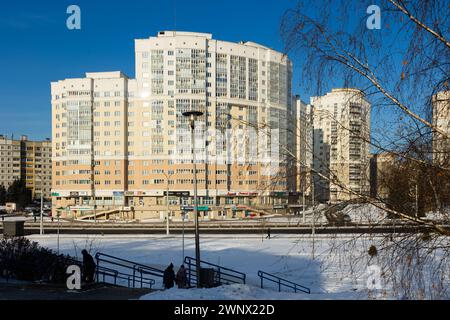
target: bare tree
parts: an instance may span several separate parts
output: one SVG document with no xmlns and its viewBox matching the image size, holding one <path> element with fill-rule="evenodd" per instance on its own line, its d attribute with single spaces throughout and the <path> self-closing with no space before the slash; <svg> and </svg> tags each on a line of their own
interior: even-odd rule
<svg viewBox="0 0 450 320">
<path fill-rule="evenodd" d="M 403 298 L 442 298 L 448 295 L 446 283 L 450 277 L 449 264 L 450 248 L 449 211 L 450 177 L 449 152 L 448 148 L 439 151 L 442 155 L 437 162 L 432 142 L 438 137 L 442 140 L 449 140 L 448 127 L 436 124 L 433 103 L 437 93 L 449 90 L 450 76 L 449 5 L 447 1 L 433 0 L 421 0 L 413 1 L 389 0 L 379 1 L 381 9 L 381 28 L 376 30 L 367 29 L 366 23 L 370 1 L 299 1 L 295 8 L 286 11 L 281 24 L 281 34 L 286 46 L 286 50 L 300 67 L 303 87 L 313 95 L 319 95 L 333 87 L 355 87 L 363 91 L 372 106 L 372 122 L 375 128 L 371 133 L 370 145 L 373 152 L 384 152 L 392 155 L 391 161 L 385 167 L 380 179 L 387 193 L 386 197 L 355 192 L 342 183 L 332 171 L 325 175 L 312 169 L 315 175 L 332 183 L 353 194 L 363 202 L 368 203 L 386 212 L 389 219 L 403 221 L 417 227 L 416 232 L 400 236 L 387 235 L 376 243 L 378 254 L 377 263 L 383 266 L 383 275 L 390 284 L 394 295 Z M 351 267 L 359 261 L 346 253 Z M 337 124 L 351 133 L 353 129 Z M 356 235 L 354 241 L 359 240 L 361 235 Z M 386 222 L 381 220 L 372 225 Z"/>
</svg>

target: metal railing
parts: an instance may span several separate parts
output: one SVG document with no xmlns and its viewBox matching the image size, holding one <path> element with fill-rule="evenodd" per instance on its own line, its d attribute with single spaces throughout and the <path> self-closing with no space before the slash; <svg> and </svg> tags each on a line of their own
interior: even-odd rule
<svg viewBox="0 0 450 320">
<path fill-rule="evenodd" d="M 258 270 L 258 276 L 260 277 L 261 283 L 261 288 L 265 288 L 263 286 L 263 281 L 264 279 L 271 282 L 279 284 L 278 285 L 278 291 L 281 292 L 281 287 L 285 287 L 293 289 L 295 293 L 298 291 L 310 294 L 311 293 L 310 289 L 306 287 L 287 280 L 266 272 L 260 270 L 259 272 Z"/>
<path fill-rule="evenodd" d="M 128 260 L 99 252 L 95 256 L 97 263 L 96 276 L 98 280 L 101 274 L 105 280 L 105 276 L 110 276 L 114 278 L 114 284 L 117 284 L 117 279 L 127 280 L 127 286 L 130 288 L 136 288 L 136 284 L 140 284 L 140 287 L 148 286 L 150 289 L 156 283 L 154 279 L 147 277 L 149 275 L 159 277 L 163 277 L 163 271 L 159 269 L 148 266 Z M 103 266 L 100 264 L 105 264 L 123 269 L 125 271 L 119 271 L 110 267 Z M 125 270 L 130 271 L 128 274 Z"/>
<path fill-rule="evenodd" d="M 95 280 L 97 283 L 101 282 L 106 283 L 110 283 L 118 286 L 118 280 L 127 280 L 127 287 L 131 288 L 132 275 L 117 271 L 117 270 L 98 265 L 97 263 L 95 272 L 96 276 Z M 71 264 L 78 265 L 82 269 L 83 265 L 82 261 L 73 258 L 68 260 Z M 152 279 L 145 279 L 142 283 L 147 285 L 151 288 L 156 282 Z M 107 277 L 113 278 L 111 280 L 107 278 Z M 101 281 L 99 280 L 101 275 Z"/>
<path fill-rule="evenodd" d="M 232 269 L 200 260 L 201 269 L 207 267 L 214 269 L 215 283 L 217 285 L 238 283 L 246 284 L 246 274 Z M 197 279 L 196 268 L 196 259 L 188 256 L 186 256 L 184 260 L 185 266 L 187 266 L 186 270 L 187 272 L 187 279 L 189 286 L 192 283 L 196 283 Z"/>
</svg>

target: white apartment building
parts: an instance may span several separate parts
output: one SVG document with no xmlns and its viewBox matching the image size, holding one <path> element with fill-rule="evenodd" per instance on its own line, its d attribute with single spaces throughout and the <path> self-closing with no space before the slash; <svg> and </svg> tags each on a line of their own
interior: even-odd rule
<svg viewBox="0 0 450 320">
<path fill-rule="evenodd" d="M 335 89 L 323 96 L 311 97 L 311 103 L 313 110 L 313 127 L 314 153 L 313 168 L 323 176 L 314 173 L 314 198 L 320 201 L 336 202 L 356 198 L 353 192 L 368 194 L 370 189 L 369 182 L 369 170 L 370 156 L 369 151 L 370 131 L 370 105 L 361 90 L 344 88 L 346 89 Z"/>
<path fill-rule="evenodd" d="M 285 55 L 255 43 L 249 42 L 234 43 L 212 39 L 212 34 L 186 32 L 162 31 L 155 37 L 135 40 L 136 79 L 131 79 L 119 72 L 87 73 L 85 78 L 67 79 L 52 83 L 53 171 L 53 197 L 57 207 L 69 207 L 67 214 L 79 214 L 84 210 L 92 210 L 94 193 L 98 209 L 131 208 L 136 218 L 149 217 L 162 217 L 165 213 L 166 200 L 165 193 L 169 189 L 170 211 L 179 214 L 183 206 L 192 206 L 193 188 L 193 172 L 190 131 L 187 120 L 181 113 L 190 110 L 201 110 L 204 114 L 196 123 L 195 153 L 197 157 L 198 191 L 201 206 L 209 208 L 202 215 L 212 218 L 244 212 L 248 206 L 271 206 L 287 203 L 289 188 L 284 166 L 286 154 L 282 149 L 288 144 L 287 129 L 288 114 L 292 107 L 291 89 L 292 65 Z M 95 184 L 90 184 L 93 176 Z"/>
</svg>

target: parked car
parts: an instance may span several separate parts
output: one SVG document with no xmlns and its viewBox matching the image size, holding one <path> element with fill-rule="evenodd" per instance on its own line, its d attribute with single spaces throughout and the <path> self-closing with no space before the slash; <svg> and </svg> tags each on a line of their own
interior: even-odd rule
<svg viewBox="0 0 450 320">
<path fill-rule="evenodd" d="M 38 212 L 41 210 L 37 207 L 31 206 L 27 207 L 25 207 L 24 210 L 26 213 L 31 213 Z"/>
</svg>

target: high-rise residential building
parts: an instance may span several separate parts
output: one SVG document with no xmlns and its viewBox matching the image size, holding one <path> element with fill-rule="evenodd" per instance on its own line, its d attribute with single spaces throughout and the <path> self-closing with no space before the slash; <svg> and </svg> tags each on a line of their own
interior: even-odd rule
<svg viewBox="0 0 450 320">
<path fill-rule="evenodd" d="M 52 144 L 50 139 L 42 141 L 30 141 L 27 136 L 22 136 L 20 142 L 21 176 L 25 181 L 27 189 L 31 189 L 32 199 L 41 199 L 41 192 L 44 199 L 51 199 L 51 189 L 52 167 L 51 159 L 52 153 Z"/>
<path fill-rule="evenodd" d="M 128 157 L 128 118 L 133 109 L 136 89 L 136 81 L 130 79 L 120 72 L 105 72 L 103 73 L 87 73 L 85 78 L 62 80 L 51 84 L 52 96 L 52 133 L 53 137 L 52 172 L 52 201 L 58 207 L 77 206 L 79 211 L 84 206 L 91 211 L 94 204 L 93 194 L 101 206 L 107 205 L 124 206 L 124 193 L 127 189 Z"/>
<path fill-rule="evenodd" d="M 337 202 L 356 198 L 355 193 L 369 194 L 369 163 L 370 157 L 369 152 L 370 130 L 370 103 L 366 100 L 362 91 L 355 89 L 344 88 L 346 89 L 335 89 L 323 96 L 310 98 L 313 109 L 313 134 L 314 154 L 313 167 L 315 172 L 320 174 L 313 174 L 314 186 L 314 198 L 320 201 Z"/>
<path fill-rule="evenodd" d="M 446 136 L 438 132 L 433 132 L 433 158 L 434 162 L 438 164 L 443 166 L 448 167 L 450 160 L 450 94 L 450 90 L 448 91 L 443 91 L 436 94 L 432 97 L 433 125 L 438 129 L 446 134 Z"/>
<path fill-rule="evenodd" d="M 312 107 L 301 100 L 299 96 L 295 96 L 294 99 L 296 127 L 294 133 L 296 149 L 297 169 L 296 182 L 296 189 L 302 197 L 303 193 L 309 202 L 312 191 L 312 182 L 313 148 L 313 124 L 312 122 L 313 118 Z"/>
<path fill-rule="evenodd" d="M 288 144 L 288 114 L 292 107 L 291 79 L 293 66 L 285 55 L 255 43 L 247 42 L 234 43 L 212 39 L 211 34 L 186 32 L 162 31 L 156 37 L 135 40 L 136 79 L 131 79 L 119 72 L 87 73 L 85 78 L 68 79 L 52 83 L 53 165 L 53 196 L 57 207 L 68 207 L 73 214 L 92 210 L 94 197 L 98 210 L 132 210 L 135 218 L 164 217 L 166 213 L 165 191 L 169 190 L 170 211 L 180 214 L 182 207 L 193 205 L 193 172 L 190 128 L 183 112 L 196 109 L 204 113 L 196 123 L 195 151 L 197 158 L 199 204 L 208 210 L 203 212 L 204 217 L 214 217 L 244 212 L 251 206 L 272 206 L 287 202 L 289 194 L 285 149 Z"/>
<path fill-rule="evenodd" d="M 16 180 L 20 180 L 21 176 L 21 163 L 20 158 L 21 154 L 20 145 L 20 141 L 18 140 L 11 139 L 3 135 L 0 135 L 0 184 L 4 186 L 6 189 Z"/>
<path fill-rule="evenodd" d="M 44 199 L 51 199 L 51 141 L 48 139 L 44 141 L 30 141 L 27 136 L 21 136 L 20 140 L 10 139 L 2 135 L 0 137 L 0 183 L 7 188 L 16 180 L 24 180 L 26 184 L 27 189 L 31 190 L 31 194 L 34 199 L 40 199 L 42 190 Z"/>
</svg>

